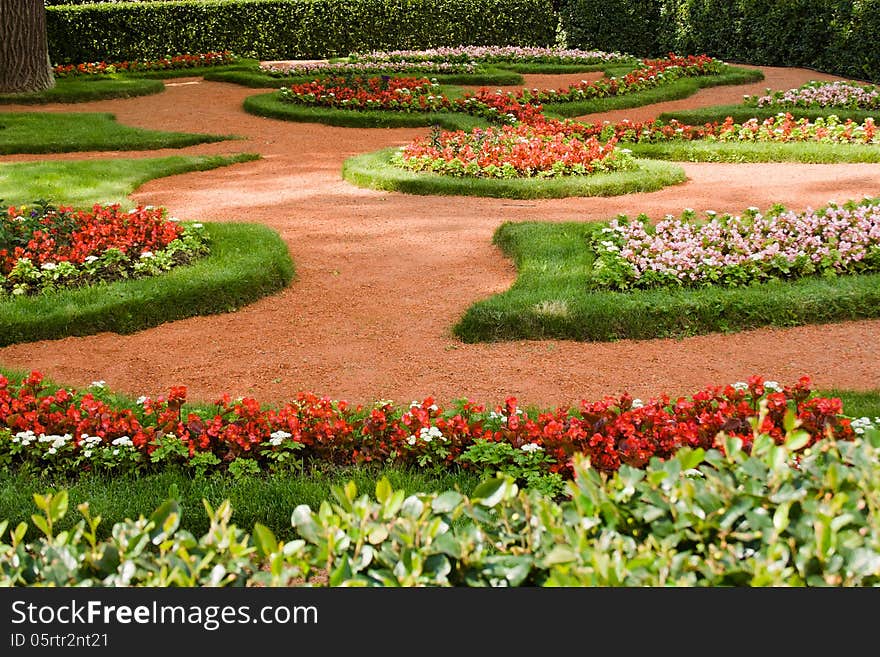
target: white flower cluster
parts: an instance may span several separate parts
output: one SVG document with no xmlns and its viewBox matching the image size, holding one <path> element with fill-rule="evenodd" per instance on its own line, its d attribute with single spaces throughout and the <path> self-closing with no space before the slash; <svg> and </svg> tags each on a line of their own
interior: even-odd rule
<svg viewBox="0 0 880 657">
<path fill-rule="evenodd" d="M 539 451 L 543 451 L 542 447 L 536 443 L 526 443 L 519 448 L 526 453 L 533 453 Z"/>
<path fill-rule="evenodd" d="M 866 430 L 873 429 L 880 429 L 880 417 L 876 417 L 872 418 L 868 417 L 861 417 L 852 420 L 851 425 L 854 432 L 859 435 L 864 434 Z"/>
<path fill-rule="evenodd" d="M 435 426 L 423 427 L 420 429 L 418 437 L 414 434 L 407 439 L 407 443 L 410 445 L 415 445 L 419 440 L 425 443 L 430 443 L 434 440 L 437 439 L 445 443 L 448 439 L 444 436 L 439 428 Z"/>
<path fill-rule="evenodd" d="M 277 430 L 270 434 L 270 438 L 269 443 L 273 446 L 279 446 L 286 439 L 291 437 L 293 435 L 288 432 L 281 430 Z"/>
</svg>

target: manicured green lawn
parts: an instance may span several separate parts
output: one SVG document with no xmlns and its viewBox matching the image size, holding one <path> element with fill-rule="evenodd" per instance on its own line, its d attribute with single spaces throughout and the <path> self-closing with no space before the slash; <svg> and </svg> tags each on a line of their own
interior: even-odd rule
<svg viewBox="0 0 880 657">
<path fill-rule="evenodd" d="M 469 130 L 475 127 L 485 127 L 489 125 L 486 120 L 466 114 L 450 112 L 417 112 L 341 110 L 332 108 L 304 105 L 283 101 L 277 91 L 272 93 L 253 95 L 244 100 L 244 109 L 249 113 L 270 118 L 300 122 L 319 123 L 342 127 L 379 128 L 408 127 L 426 127 L 436 125 L 449 130 Z"/>
<path fill-rule="evenodd" d="M 393 468 L 353 468 L 335 467 L 324 472 L 312 471 L 296 474 L 253 476 L 235 479 L 228 475 L 194 478 L 190 472 L 170 471 L 138 476 L 85 475 L 73 481 L 57 480 L 22 474 L 0 473 L 0 519 L 8 519 L 12 528 L 20 522 L 29 522 L 33 507 L 33 493 L 44 493 L 51 488 L 69 490 L 71 510 L 59 525 L 59 529 L 69 529 L 81 518 L 75 510 L 79 503 L 88 501 L 91 514 L 103 516 L 99 534 L 104 537 L 110 533 L 113 523 L 140 515 L 148 516 L 175 491 L 182 508 L 183 522 L 197 535 L 203 534 L 210 528 L 201 499 L 207 499 L 214 508 L 225 499 L 231 500 L 234 511 L 233 522 L 242 527 L 251 528 L 257 521 L 267 526 L 282 540 L 294 539 L 294 531 L 290 521 L 291 511 L 302 503 L 316 509 L 331 496 L 330 488 L 353 480 L 359 490 L 372 493 L 383 476 L 388 478 L 395 490 L 402 489 L 408 493 L 457 489 L 469 495 L 480 481 L 476 475 L 458 471 L 435 475 L 413 469 Z M 31 537 L 37 537 L 37 530 L 31 526 Z"/>
<path fill-rule="evenodd" d="M 160 158 L 126 159 L 104 159 L 65 161 L 54 161 L 0 164 L 0 197 L 6 205 L 16 205 L 27 204 L 39 199 L 51 200 L 55 205 L 90 206 L 95 203 L 111 204 L 118 203 L 125 207 L 134 207 L 127 195 L 151 179 L 194 171 L 201 171 L 258 159 L 258 154 L 239 154 L 230 156 L 172 156 Z"/>
<path fill-rule="evenodd" d="M 681 162 L 687 161 L 696 162 L 792 162 L 829 164 L 834 163 L 880 163 L 880 147 L 876 145 L 807 142 L 799 143 L 753 143 L 749 142 L 733 143 L 705 140 L 675 141 L 655 143 L 644 143 L 624 144 L 635 156 L 654 159 L 660 159 Z"/>
<path fill-rule="evenodd" d="M 262 225 L 209 223 L 204 226 L 210 242 L 211 254 L 186 266 L 181 266 L 161 275 L 4 300 L 0 300 L 0 346 L 22 342 L 95 334 L 101 332 L 131 333 L 167 322 L 193 316 L 230 312 L 284 288 L 293 279 L 294 269 L 286 245 L 276 232 Z"/>
<path fill-rule="evenodd" d="M 140 78 L 104 77 L 73 77 L 57 79 L 55 87 L 45 91 L 13 94 L 0 94 L 0 104 L 28 104 L 73 103 L 115 98 L 124 98 L 148 95 L 164 91 L 164 85 L 161 80 Z"/>
<path fill-rule="evenodd" d="M 0 113 L 0 154 L 25 153 L 46 153 L 107 150 L 123 151 L 179 148 L 201 143 L 220 141 L 234 137 L 229 135 L 196 134 L 156 131 L 122 125 L 117 122 L 113 114 L 106 113 L 29 113 Z"/>
<path fill-rule="evenodd" d="M 454 328 L 454 333 L 466 342 L 495 341 L 523 339 L 569 339 L 583 341 L 605 341 L 677 337 L 714 332 L 732 332 L 764 326 L 791 326 L 880 316 L 880 274 L 841 276 L 837 278 L 805 278 L 788 282 L 771 282 L 740 288 L 659 289 L 628 292 L 594 291 L 589 288 L 594 255 L 588 244 L 592 234 L 604 226 L 600 223 L 526 223 L 504 223 L 495 234 L 495 241 L 516 264 L 519 276 L 511 289 L 473 304 Z"/>
<path fill-rule="evenodd" d="M 390 148 L 346 159 L 343 168 L 343 178 L 361 187 L 424 195 L 454 195 L 511 198 L 554 198 L 576 196 L 614 196 L 637 192 L 655 191 L 669 185 L 685 182 L 686 176 L 680 167 L 640 159 L 635 170 L 553 178 L 492 179 L 449 176 L 431 173 L 412 172 L 393 165 L 391 159 L 395 149 Z"/>
</svg>

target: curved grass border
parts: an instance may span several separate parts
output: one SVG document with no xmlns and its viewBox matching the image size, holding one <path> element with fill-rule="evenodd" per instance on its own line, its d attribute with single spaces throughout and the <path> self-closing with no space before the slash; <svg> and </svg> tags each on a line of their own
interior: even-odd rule
<svg viewBox="0 0 880 657">
<path fill-rule="evenodd" d="M 161 80 L 136 77 L 128 78 L 102 78 L 97 79 L 77 78 L 59 78 L 53 88 L 40 92 L 8 94 L 0 94 L 0 104 L 28 104 L 73 103 L 110 99 L 136 97 L 155 94 L 164 91 L 165 85 Z"/>
<path fill-rule="evenodd" d="M 661 113 L 658 118 L 663 121 L 677 120 L 682 123 L 693 125 L 702 125 L 713 122 L 723 123 L 730 116 L 735 122 L 740 124 L 753 118 L 761 120 L 774 117 L 780 113 L 789 113 L 796 119 L 804 118 L 814 121 L 818 118 L 826 118 L 833 114 L 842 120 L 851 119 L 860 123 L 869 118 L 880 120 L 880 110 L 856 110 L 844 108 L 759 108 L 740 105 L 721 105 L 691 110 L 683 110 Z"/>
<path fill-rule="evenodd" d="M 818 143 L 731 143 L 712 141 L 696 140 L 694 141 L 677 141 L 661 143 L 643 143 L 625 144 L 637 157 L 682 162 L 723 162 L 734 163 L 789 162 L 824 164 L 847 163 L 880 163 L 880 145 Z"/>
<path fill-rule="evenodd" d="M 736 85 L 751 83 L 764 79 L 764 74 L 760 70 L 728 65 L 724 65 L 718 75 L 687 77 L 641 91 L 614 96 L 571 102 L 547 103 L 543 105 L 544 114 L 553 118 L 569 118 L 621 109 L 625 109 L 686 98 L 692 95 L 701 89 L 715 86 Z"/>
<path fill-rule="evenodd" d="M 188 317 L 229 312 L 282 289 L 293 279 L 294 268 L 286 245 L 276 232 L 262 225 L 244 224 L 205 223 L 205 229 L 210 241 L 211 253 L 206 257 L 158 276 L 61 291 L 29 297 L 0 301 L 0 346 L 72 336 L 83 336 L 108 331 L 123 334 L 131 333 L 167 322 Z"/>
<path fill-rule="evenodd" d="M 708 288 L 617 292 L 588 290 L 594 254 L 588 247 L 590 236 L 605 224 L 577 222 L 565 223 L 528 222 L 502 224 L 492 240 L 516 263 L 518 277 L 511 289 L 473 304 L 453 329 L 454 334 L 467 343 L 531 339 L 563 339 L 602 342 L 629 339 L 678 338 L 716 332 L 729 333 L 768 326 L 786 327 L 880 317 L 880 274 L 851 275 L 834 278 L 813 278 L 763 283 L 742 288 Z"/>
<path fill-rule="evenodd" d="M 638 192 L 655 191 L 667 186 L 684 182 L 687 177 L 681 168 L 664 163 L 638 160 L 635 170 L 547 179 L 496 179 L 456 177 L 431 173 L 417 173 L 394 166 L 390 160 L 396 150 L 393 147 L 349 158 L 343 163 L 342 177 L 360 187 L 422 195 L 452 195 L 526 199 L 583 196 L 614 196 Z"/>
<path fill-rule="evenodd" d="M 271 88 L 276 89 L 282 86 L 304 83 L 326 75 L 322 73 L 307 75 L 289 76 L 281 77 L 268 75 L 257 70 L 240 68 L 204 73 L 204 80 L 232 83 L 252 88 Z M 479 73 L 455 73 L 443 74 L 417 73 L 409 74 L 398 72 L 387 74 L 393 77 L 425 77 L 437 80 L 439 84 L 460 85 L 482 85 L 489 86 L 520 85 L 524 83 L 523 76 L 516 72 L 499 69 L 487 69 Z M 378 76 L 383 74 L 378 72 L 365 74 L 369 76 Z"/>
<path fill-rule="evenodd" d="M 244 100 L 244 109 L 249 113 L 264 117 L 289 121 L 317 123 L 340 127 L 377 128 L 426 127 L 437 125 L 448 130 L 469 130 L 475 127 L 485 127 L 489 125 L 486 120 L 466 114 L 449 112 L 412 112 L 344 110 L 331 108 L 303 105 L 282 100 L 278 91 L 270 93 L 250 96 Z"/>
<path fill-rule="evenodd" d="M 33 154 L 94 151 L 128 151 L 182 148 L 199 144 L 216 142 L 239 138 L 233 135 L 175 132 L 152 130 L 118 123 L 115 114 L 102 112 L 0 112 L 0 154 L 28 153 Z"/>
</svg>

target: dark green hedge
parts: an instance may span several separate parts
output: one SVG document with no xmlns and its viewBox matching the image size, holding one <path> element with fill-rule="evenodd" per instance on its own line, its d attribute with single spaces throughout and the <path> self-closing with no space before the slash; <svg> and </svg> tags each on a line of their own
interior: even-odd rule
<svg viewBox="0 0 880 657">
<path fill-rule="evenodd" d="M 230 50 L 240 55 L 268 59 L 321 58 L 374 49 L 421 48 L 449 45 L 549 45 L 554 39 L 557 22 L 551 0 L 187 0 L 178 2 L 125 3 L 60 6 L 47 8 L 50 55 L 54 63 L 77 63 L 89 61 L 152 58 L 170 54 Z"/>
<path fill-rule="evenodd" d="M 880 0 L 684 0 L 562 0 L 560 12 L 570 46 L 624 51 L 639 56 L 656 56 L 672 51 L 684 53 L 707 53 L 723 59 L 760 65 L 804 66 L 865 80 L 880 81 Z"/>
</svg>

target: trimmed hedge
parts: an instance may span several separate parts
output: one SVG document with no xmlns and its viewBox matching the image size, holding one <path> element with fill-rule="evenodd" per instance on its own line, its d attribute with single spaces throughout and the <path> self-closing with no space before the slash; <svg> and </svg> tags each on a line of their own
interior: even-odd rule
<svg viewBox="0 0 880 657">
<path fill-rule="evenodd" d="M 863 0 L 856 2 L 841 0 L 562 0 L 560 14 L 570 47 L 621 50 L 639 56 L 658 56 L 670 51 L 708 54 L 720 58 L 760 65 L 805 66 L 855 78 L 876 81 L 880 80 L 880 42 L 875 38 L 880 31 L 880 0 Z"/>
<path fill-rule="evenodd" d="M 440 46 L 506 44 L 528 46 L 546 46 L 553 42 L 558 19 L 549 0 L 185 0 L 177 2 L 98 4 L 49 7 L 47 13 L 50 56 L 55 63 L 154 58 L 171 54 L 230 50 L 239 55 L 268 59 L 320 58 L 348 55 L 352 51 L 403 48 L 417 49 Z"/>
</svg>

